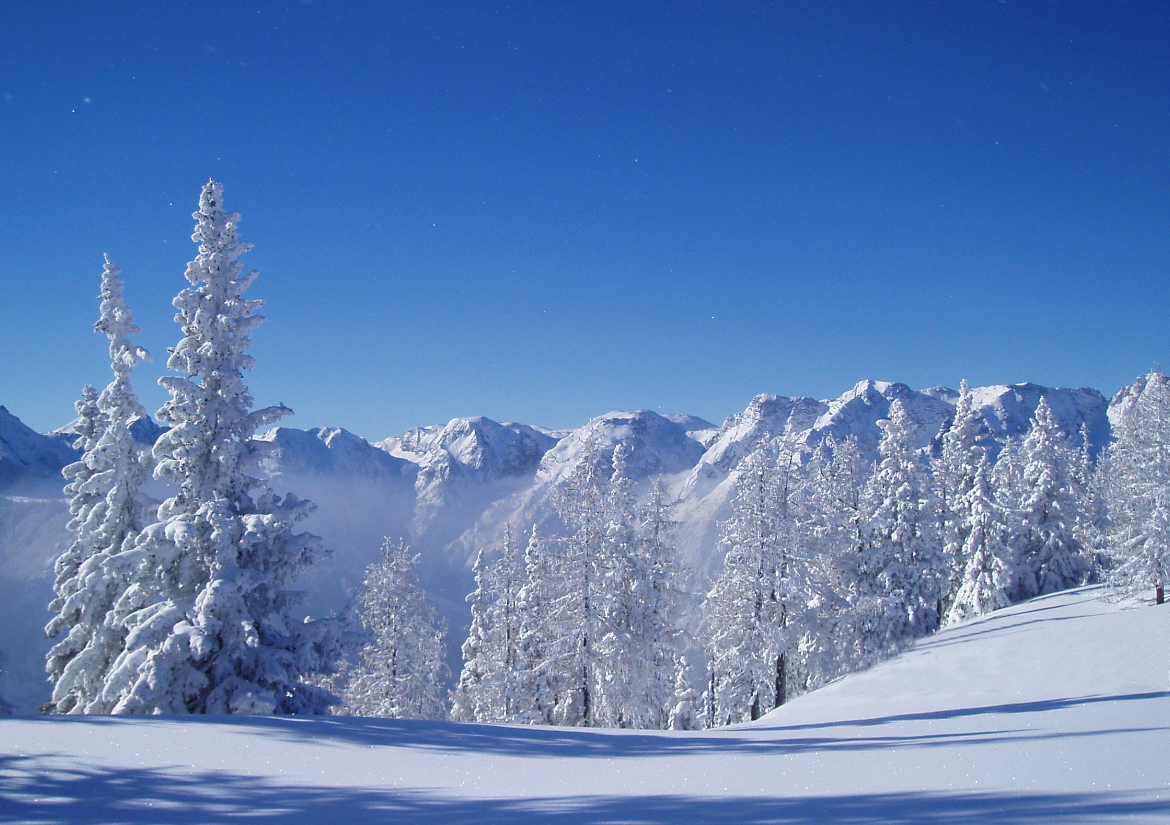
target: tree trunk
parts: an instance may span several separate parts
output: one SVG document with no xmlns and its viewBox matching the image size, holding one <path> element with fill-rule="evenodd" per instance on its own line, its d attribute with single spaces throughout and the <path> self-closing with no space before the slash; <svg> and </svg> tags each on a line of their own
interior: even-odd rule
<svg viewBox="0 0 1170 825">
<path fill-rule="evenodd" d="M 786 671 L 786 653 L 781 653 L 777 660 L 776 681 L 776 690 L 775 707 L 779 707 L 785 703 L 786 699 L 787 686 Z"/>
<path fill-rule="evenodd" d="M 717 682 L 713 670 L 709 676 L 708 701 L 708 713 L 709 715 L 708 726 L 712 728 L 717 726 L 716 715 L 716 694 Z"/>
<path fill-rule="evenodd" d="M 1163 604 L 1165 600 L 1164 593 L 1164 589 L 1162 585 L 1158 585 L 1155 590 L 1156 604 L 1159 605 Z"/>
</svg>

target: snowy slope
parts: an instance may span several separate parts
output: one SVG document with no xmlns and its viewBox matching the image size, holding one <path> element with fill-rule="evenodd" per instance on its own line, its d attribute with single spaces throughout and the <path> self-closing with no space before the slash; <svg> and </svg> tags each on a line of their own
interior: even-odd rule
<svg viewBox="0 0 1170 825">
<path fill-rule="evenodd" d="M 0 721 L 0 819 L 30 823 L 151 822 L 389 822 L 746 823 L 911 824 L 976 822 L 1002 825 L 1170 821 L 1170 696 L 1167 692 L 1170 606 L 1102 603 L 1095 588 L 1045 597 L 940 633 L 891 661 L 802 697 L 751 725 L 703 733 L 593 731 L 338 718 L 314 719 L 233 718 L 177 719 L 54 718 Z"/>
</svg>

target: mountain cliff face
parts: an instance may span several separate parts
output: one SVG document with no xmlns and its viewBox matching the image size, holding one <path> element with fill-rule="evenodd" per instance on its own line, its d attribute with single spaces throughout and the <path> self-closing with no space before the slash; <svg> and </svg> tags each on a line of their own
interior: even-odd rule
<svg viewBox="0 0 1170 825">
<path fill-rule="evenodd" d="M 70 447 L 71 439 L 63 436 L 39 434 L 28 427 L 4 407 L 0 405 L 0 493 L 16 488 L 24 495 L 42 494 L 60 496 L 63 482 L 60 470 L 67 464 L 76 460 L 78 454 Z"/>
<path fill-rule="evenodd" d="M 698 420 L 680 425 L 649 412 L 607 414 L 566 435 L 546 454 L 532 486 L 484 513 L 474 529 L 460 538 L 458 552 L 468 565 L 477 547 L 498 542 L 505 521 L 521 532 L 534 523 L 550 533 L 561 529 L 549 502 L 549 490 L 569 477 L 588 437 L 597 438 L 602 460 L 608 460 L 619 441 L 631 451 L 631 476 L 638 482 L 653 477 L 666 481 L 677 502 L 674 517 L 680 524 L 676 540 L 682 563 L 695 576 L 694 587 L 703 590 L 722 562 L 716 553 L 719 523 L 730 514 L 730 502 L 741 461 L 759 444 L 778 438 L 813 447 L 826 437 L 856 437 L 862 456 L 876 462 L 881 432 L 879 422 L 888 417 L 891 402 L 899 400 L 908 411 L 919 447 L 930 452 L 953 418 L 959 393 L 946 387 L 917 391 L 901 383 L 863 381 L 838 398 L 825 401 L 769 395 L 756 396 L 744 411 L 733 415 L 718 429 Z M 1041 397 L 1047 398 L 1063 430 L 1078 443 L 1083 426 L 1095 455 L 1109 438 L 1108 401 L 1092 389 L 1053 389 L 1031 384 L 977 388 L 974 392 L 976 405 L 984 418 L 983 443 L 995 457 L 1008 438 L 1025 435 Z"/>
<path fill-rule="evenodd" d="M 445 425 L 412 429 L 400 437 L 374 443 L 341 429 L 300 430 L 281 426 L 264 435 L 259 472 L 278 493 L 293 492 L 318 506 L 302 527 L 321 536 L 330 552 L 303 579 L 309 614 L 321 615 L 346 609 L 361 586 L 365 568 L 378 557 L 383 537 L 404 537 L 421 556 L 419 578 L 451 626 L 448 642 L 451 664 L 456 667 L 469 616 L 464 596 L 474 588 L 470 566 L 477 550 L 497 545 L 507 522 L 520 537 L 535 523 L 550 534 L 562 528 L 549 501 L 550 490 L 568 480 L 591 439 L 595 460 L 608 464 L 618 443 L 628 449 L 627 471 L 641 494 L 660 478 L 676 500 L 677 542 L 681 562 L 693 577 L 689 590 L 702 593 L 721 562 L 717 552 L 718 524 L 728 515 L 730 498 L 741 462 L 757 444 L 779 437 L 811 447 L 827 436 L 856 436 L 863 455 L 876 460 L 881 422 L 896 399 L 910 412 L 919 446 L 929 452 L 951 420 L 959 393 L 943 387 L 917 392 L 904 384 L 864 381 L 834 400 L 759 395 L 719 427 L 692 416 L 664 416 L 650 411 L 610 412 L 574 430 L 560 432 L 479 417 L 454 419 Z M 47 605 L 51 598 L 52 562 L 68 542 L 60 468 L 76 459 L 69 427 L 48 436 L 35 433 L 0 406 L 0 589 L 19 593 L 20 611 L 0 611 L 0 648 L 7 649 L 8 684 L 0 679 L 0 692 L 26 713 L 43 699 L 44 614 L 29 605 Z M 1051 389 L 1029 383 L 973 389 L 983 420 L 983 442 L 995 456 L 1007 438 L 1025 435 L 1040 397 L 1046 398 L 1063 430 L 1078 441 L 1083 427 L 1095 454 L 1109 439 L 1111 416 L 1141 390 L 1140 381 L 1118 393 L 1112 405 L 1094 389 Z M 144 420 L 136 437 L 151 442 L 161 429 Z M 28 637 L 29 644 L 4 641 Z"/>
</svg>

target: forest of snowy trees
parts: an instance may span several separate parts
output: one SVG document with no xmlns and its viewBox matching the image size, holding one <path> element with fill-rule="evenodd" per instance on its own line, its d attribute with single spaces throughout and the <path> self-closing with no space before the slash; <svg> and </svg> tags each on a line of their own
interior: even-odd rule
<svg viewBox="0 0 1170 825">
<path fill-rule="evenodd" d="M 1110 448 L 1094 463 L 1082 432 L 1079 443 L 1062 432 L 1043 398 L 1025 437 L 1010 440 L 994 459 L 979 442 L 982 423 L 964 381 L 955 414 L 929 450 L 916 449 L 904 407 L 894 400 L 883 426 L 878 462 L 866 467 L 853 437 L 838 442 L 829 436 L 812 448 L 781 438 L 760 443 L 740 464 L 731 517 L 721 524 L 722 570 L 702 600 L 698 620 L 688 628 L 670 541 L 670 505 L 659 483 L 640 510 L 630 497 L 620 444 L 609 467 L 588 441 L 585 459 L 564 488 L 553 492 L 568 534 L 545 538 L 533 531 L 522 564 L 510 530 L 498 552 L 478 557 L 471 633 L 463 648 L 465 667 L 453 697 L 454 717 L 467 720 L 640 727 L 717 726 L 755 719 L 793 696 L 881 659 L 941 626 L 978 616 L 1022 600 L 1104 578 L 1120 594 L 1151 588 L 1162 603 L 1170 553 L 1166 443 L 1170 433 L 1170 380 L 1155 372 L 1143 378 Z"/>
<path fill-rule="evenodd" d="M 892 401 L 874 461 L 867 461 L 853 437 L 804 443 L 780 436 L 761 440 L 737 464 L 729 516 L 720 525 L 717 552 L 723 566 L 704 592 L 693 592 L 677 560 L 672 495 L 660 479 L 637 491 L 623 444 L 607 450 L 596 433 L 586 436 L 571 475 L 548 490 L 561 529 L 547 533 L 531 525 L 506 524 L 501 541 L 478 552 L 462 672 L 450 692 L 443 654 L 444 623 L 425 599 L 408 545 L 388 537 L 380 560 L 369 568 L 353 615 L 301 621 L 295 580 L 325 551 L 316 537 L 293 529 L 313 506 L 250 475 L 271 445 L 255 436 L 289 411 L 283 406 L 255 409 L 243 377 L 261 302 L 243 297 L 257 273 L 242 274 L 238 258 L 251 247 L 237 238 L 238 215 L 223 210 L 221 185 L 208 182 L 195 215 L 199 252 L 185 273 L 191 285 L 174 299 L 181 336 L 166 362 L 174 374 L 161 380 L 172 396 L 157 416 L 169 427 L 150 448 L 131 437 L 131 424 L 146 415 L 129 382 L 134 365 L 150 356 L 130 341 L 139 331 L 122 296 L 121 274 L 107 259 L 96 331 L 108 336 L 113 380 L 101 393 L 87 386 L 77 404 L 77 461 L 64 468 L 74 542 L 57 560 L 47 665 L 54 713 L 340 713 L 573 726 L 695 729 L 753 720 L 798 694 L 870 664 L 945 625 L 1099 578 L 1122 594 L 1151 589 L 1162 604 L 1170 562 L 1170 381 L 1158 371 L 1137 380 L 1103 454 L 1093 456 L 1086 433 L 1065 433 L 1042 397 L 1026 434 L 992 450 L 966 381 L 951 417 L 927 449 L 919 449 L 904 404 Z M 167 483 L 172 495 L 159 503 L 144 492 L 150 477 Z"/>
</svg>

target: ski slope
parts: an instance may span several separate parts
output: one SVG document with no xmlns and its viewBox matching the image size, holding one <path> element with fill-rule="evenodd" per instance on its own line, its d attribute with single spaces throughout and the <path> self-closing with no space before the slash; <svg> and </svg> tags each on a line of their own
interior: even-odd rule
<svg viewBox="0 0 1170 825">
<path fill-rule="evenodd" d="M 1170 607 L 1140 600 L 1117 605 L 1102 600 L 1100 588 L 1084 588 L 1038 599 L 936 634 L 895 659 L 795 700 L 754 724 L 701 733 L 597 731 L 340 718 L 51 718 L 0 720 L 0 822 L 70 823 L 335 822 L 799 823 L 1023 823 L 1170 822 Z"/>
</svg>

